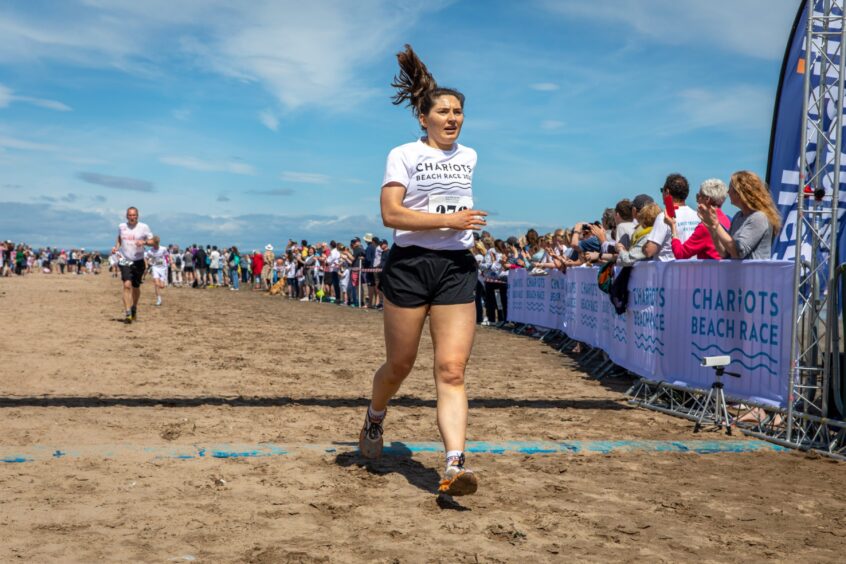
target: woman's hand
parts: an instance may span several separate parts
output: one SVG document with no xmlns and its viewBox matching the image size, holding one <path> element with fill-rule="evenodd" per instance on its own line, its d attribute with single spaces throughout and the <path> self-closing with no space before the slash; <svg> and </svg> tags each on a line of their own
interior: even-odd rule
<svg viewBox="0 0 846 564">
<path fill-rule="evenodd" d="M 446 227 L 457 230 L 473 230 L 477 231 L 482 229 L 486 224 L 484 217 L 488 215 L 487 212 L 473 209 L 469 209 L 445 215 L 446 223 Z"/>
<path fill-rule="evenodd" d="M 698 206 L 698 215 L 702 222 L 711 230 L 716 229 L 719 224 L 716 208 L 707 203 L 700 203 Z"/>
</svg>

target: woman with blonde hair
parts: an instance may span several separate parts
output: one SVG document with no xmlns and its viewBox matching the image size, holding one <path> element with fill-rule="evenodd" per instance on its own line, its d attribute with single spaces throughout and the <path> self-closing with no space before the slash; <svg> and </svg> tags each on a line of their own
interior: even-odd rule
<svg viewBox="0 0 846 564">
<path fill-rule="evenodd" d="M 643 250 L 656 219 L 661 212 L 660 207 L 653 202 L 646 205 L 637 213 L 638 226 L 633 235 L 631 244 L 629 249 L 627 250 L 622 243 L 617 243 L 616 247 L 618 254 L 617 263 L 623 266 L 632 266 L 636 261 L 649 260 Z"/>
<path fill-rule="evenodd" d="M 708 229 L 716 249 L 722 257 L 736 259 L 750 259 L 767 260 L 771 258 L 772 239 L 781 227 L 781 219 L 768 188 L 763 180 L 757 174 L 747 171 L 739 171 L 732 174 L 728 189 L 728 195 L 732 204 L 741 211 L 733 217 L 728 231 L 720 224 L 717 209 L 711 202 L 700 202 L 698 210 L 701 219 Z"/>
</svg>

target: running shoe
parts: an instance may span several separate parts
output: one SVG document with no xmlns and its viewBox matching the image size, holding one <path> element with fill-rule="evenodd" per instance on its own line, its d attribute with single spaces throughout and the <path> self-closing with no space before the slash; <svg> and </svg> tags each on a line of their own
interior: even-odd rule
<svg viewBox="0 0 846 564">
<path fill-rule="evenodd" d="M 136 321 L 137 319 L 137 307 L 133 306 L 131 309 L 131 319 L 132 321 Z"/>
<path fill-rule="evenodd" d="M 439 492 L 445 494 L 452 496 L 460 496 L 474 494 L 478 488 L 478 479 L 472 471 L 464 467 L 465 458 L 463 454 L 459 458 L 451 459 L 445 471 L 444 476 L 439 485 Z"/>
<path fill-rule="evenodd" d="M 127 313 L 125 317 L 124 322 L 126 324 L 131 324 L 133 318 L 131 313 Z"/>
<path fill-rule="evenodd" d="M 382 422 L 374 422 L 370 419 L 368 411 L 365 416 L 365 423 L 360 433 L 359 442 L 359 451 L 364 458 L 372 459 L 376 459 L 381 457 L 383 446 L 383 435 Z"/>
</svg>

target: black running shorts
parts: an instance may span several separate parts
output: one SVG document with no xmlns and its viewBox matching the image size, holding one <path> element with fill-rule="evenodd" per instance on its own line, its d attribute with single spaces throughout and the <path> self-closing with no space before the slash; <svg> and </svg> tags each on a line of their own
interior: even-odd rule
<svg viewBox="0 0 846 564">
<path fill-rule="evenodd" d="M 122 281 L 131 281 L 132 287 L 139 288 L 141 284 L 143 275 L 146 268 L 145 262 L 142 258 L 141 260 L 134 261 L 129 264 L 121 264 L 120 267 Z"/>
<path fill-rule="evenodd" d="M 380 289 L 391 303 L 400 307 L 417 307 L 423 305 L 450 305 L 471 303 L 475 302 L 475 292 L 477 276 L 477 262 L 469 250 L 431 250 L 416 246 L 402 247 L 393 245 L 379 279 Z"/>
</svg>

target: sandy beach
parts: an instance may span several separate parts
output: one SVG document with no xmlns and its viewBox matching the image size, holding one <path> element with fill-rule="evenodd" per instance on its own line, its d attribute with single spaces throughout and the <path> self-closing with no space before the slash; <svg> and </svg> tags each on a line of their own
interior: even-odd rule
<svg viewBox="0 0 846 564">
<path fill-rule="evenodd" d="M 0 279 L 0 427 L 0 460 L 21 453 L 48 453 L 25 461 L 0 464 L 0 561 L 287 562 L 763 561 L 839 562 L 846 537 L 846 465 L 796 451 L 707 454 L 631 451 L 536 454 L 473 454 L 467 459 L 482 480 L 478 495 L 450 500 L 435 496 L 442 460 L 441 452 L 409 452 L 366 464 L 353 449 L 369 395 L 371 378 L 383 355 L 381 314 L 324 304 L 301 303 L 250 291 L 167 289 L 162 308 L 155 308 L 152 285 L 144 284 L 138 323 L 122 324 L 118 281 L 108 276 L 35 275 Z M 574 359 L 532 339 L 481 327 L 467 374 L 470 408 L 469 441 L 555 441 L 726 440 L 717 431 L 694 436 L 690 422 L 630 407 L 623 396 L 629 381 L 591 381 Z M 386 440 L 412 443 L 437 442 L 430 338 L 425 333 L 417 365 L 387 414 Z M 198 445 L 286 445 L 287 454 L 223 458 L 213 456 L 171 457 L 166 452 L 197 452 Z"/>
</svg>

